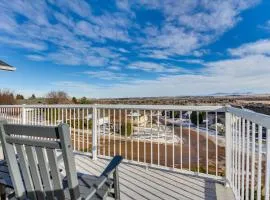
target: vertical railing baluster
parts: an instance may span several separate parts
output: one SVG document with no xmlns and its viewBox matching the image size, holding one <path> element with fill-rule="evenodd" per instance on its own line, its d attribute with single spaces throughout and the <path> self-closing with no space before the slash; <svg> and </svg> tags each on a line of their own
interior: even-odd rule
<svg viewBox="0 0 270 200">
<path fill-rule="evenodd" d="M 259 126 L 258 135 L 258 163 L 257 180 L 257 199 L 261 199 L 261 179 L 262 163 L 262 126 Z"/>
<path fill-rule="evenodd" d="M 268 200 L 270 195 L 269 194 L 270 192 L 269 191 L 270 185 L 269 187 L 270 183 L 270 129 L 267 129 L 266 132 L 266 165 L 265 169 L 266 167 L 265 178 L 265 199 Z"/>
<path fill-rule="evenodd" d="M 133 136 L 134 132 L 133 125 L 134 127 L 133 118 L 133 113 L 134 115 L 133 110 L 130 111 L 131 123 L 131 133 L 130 137 L 131 139 L 131 159 L 133 162 Z"/>
<path fill-rule="evenodd" d="M 197 111 L 196 113 L 197 117 L 197 171 L 199 174 L 200 170 L 200 166 L 198 165 L 200 165 L 199 161 L 200 159 L 200 155 L 199 151 L 200 147 L 199 142 L 199 114 L 201 114 Z"/>
<path fill-rule="evenodd" d="M 54 108 L 54 125 L 57 125 L 57 108 Z"/>
<path fill-rule="evenodd" d="M 77 128 L 77 132 L 76 130 L 77 134 L 77 143 L 78 147 L 77 145 L 77 150 L 80 151 L 80 134 L 81 136 L 80 132 L 81 130 L 80 123 L 81 125 L 80 120 L 80 108 L 77 108 L 77 124 L 78 122 Z"/>
<path fill-rule="evenodd" d="M 111 139 L 110 134 L 111 136 L 110 132 L 111 128 L 111 118 L 110 109 L 108 109 L 109 124 L 108 130 L 109 128 L 108 133 L 108 155 L 110 158 L 111 150 Z"/>
<path fill-rule="evenodd" d="M 236 173 L 235 168 L 235 163 L 236 159 L 235 161 L 236 147 L 235 149 L 236 144 L 235 129 L 235 115 L 233 115 L 232 118 L 232 146 L 233 144 L 232 151 L 233 149 L 232 154 L 232 158 L 233 156 L 232 161 L 232 185 L 234 193 L 235 193 L 235 171 Z"/>
<path fill-rule="evenodd" d="M 122 140 L 121 142 L 122 135 L 122 131 L 121 129 L 122 125 L 122 121 L 121 123 L 122 119 L 122 111 L 123 110 L 119 109 L 119 155 L 122 155 Z"/>
<path fill-rule="evenodd" d="M 100 144 L 101 134 L 100 130 L 101 124 L 100 124 L 101 122 L 100 111 L 102 110 L 98 109 L 97 110 L 97 155 L 100 155 L 101 153 L 100 154 L 101 150 Z"/>
<path fill-rule="evenodd" d="M 182 114 L 182 110 L 178 112 L 180 112 L 180 152 L 181 150 L 180 155 L 180 160 L 181 166 L 180 164 L 181 171 L 183 168 L 183 121 Z"/>
<path fill-rule="evenodd" d="M 167 168 L 167 112 L 165 109 L 165 130 L 164 133 L 165 131 L 164 135 L 165 134 L 164 140 L 165 138 L 165 165 Z"/>
<path fill-rule="evenodd" d="M 139 139 L 140 135 L 139 137 L 140 133 L 140 112 L 141 111 L 137 110 L 137 162 L 141 161 L 139 160 L 140 154 L 140 149 L 139 151 L 140 145 L 140 140 Z"/>
<path fill-rule="evenodd" d="M 143 123 L 144 127 L 143 135 L 144 133 L 144 138 L 143 143 L 144 141 L 143 145 L 144 143 L 144 157 L 143 155 L 144 159 L 143 158 L 145 165 L 146 163 L 146 140 L 145 136 L 146 130 L 146 124 L 148 121 L 148 117 L 146 116 L 146 112 L 144 109 L 144 120 L 143 118 L 144 124 Z"/>
<path fill-rule="evenodd" d="M 232 146 L 233 148 L 232 139 L 232 117 L 231 113 L 227 112 L 225 114 L 225 140 L 226 144 L 225 160 L 226 164 L 225 165 L 226 169 L 225 174 L 226 172 L 226 187 L 228 187 L 232 185 L 232 177 L 231 179 L 232 171 Z M 208 127 L 208 118 L 208 113 L 206 113 L 206 118 L 207 126 Z M 208 155 L 207 157 L 207 175 L 208 173 Z M 207 152 L 208 150 L 208 142 L 207 143 Z M 207 133 L 208 131 L 208 129 L 209 128 L 207 128 Z M 207 141 L 208 141 L 208 137 L 207 136 Z"/>
<path fill-rule="evenodd" d="M 188 111 L 189 113 L 188 114 L 189 118 L 188 133 L 188 141 L 189 155 L 188 154 L 189 158 L 188 161 L 189 159 L 189 172 L 191 169 L 191 115 L 190 111 Z"/>
<path fill-rule="evenodd" d="M 252 123 L 252 156 L 251 160 L 252 158 L 251 165 L 251 188 L 250 186 L 251 190 L 251 199 L 255 198 L 254 197 L 254 193 L 255 177 L 255 123 Z"/>
<path fill-rule="evenodd" d="M 116 155 L 116 151 L 115 136 L 115 130 L 116 126 L 115 117 L 115 109 L 113 109 L 113 149 L 114 155 L 113 153 L 114 157 Z"/>
<path fill-rule="evenodd" d="M 238 186 L 237 188 L 238 184 L 238 144 L 239 146 L 238 137 L 238 130 L 239 132 L 238 125 L 238 121 L 239 121 L 238 117 L 235 117 L 235 142 L 236 140 L 235 145 L 235 188 L 237 198 L 238 196 Z"/>
<path fill-rule="evenodd" d="M 151 166 L 153 163 L 153 139 L 152 135 L 153 121 L 153 114 L 151 109 L 150 113 L 151 125 L 150 123 L 151 133 L 150 139 L 151 138 L 150 140 L 152 141 L 150 141 L 151 145 L 151 154 L 150 152 L 151 160 Z"/>
<path fill-rule="evenodd" d="M 175 112 L 173 109 L 172 114 L 172 121 L 173 125 L 172 129 L 173 133 L 173 136 L 172 141 L 173 139 L 173 144 L 172 149 L 173 147 L 172 151 L 173 149 L 172 155 L 173 153 L 172 160 L 172 166 L 174 170 L 175 167 L 175 146 L 174 142 L 175 138 L 175 126 L 174 128 L 175 124 L 174 126 L 175 121 L 174 120 L 175 118 L 174 113 L 175 115 L 174 111 Z"/>
<path fill-rule="evenodd" d="M 103 107 L 103 156 L 107 155 L 106 154 L 105 151 L 105 143 L 106 129 L 107 125 L 105 123 L 105 119 L 106 113 L 105 115 L 105 110 Z"/>
<path fill-rule="evenodd" d="M 246 143 L 245 136 L 245 120 L 243 117 L 242 122 L 242 130 L 241 135 L 242 141 L 241 158 L 242 158 L 241 175 L 242 175 L 241 180 L 241 199 L 244 200 L 245 188 L 245 180 L 244 182 L 245 175 L 244 177 L 245 173 L 245 141 Z"/>
<path fill-rule="evenodd" d="M 238 180 L 237 184 L 238 192 L 238 196 L 240 199 L 240 190 L 241 190 L 240 186 L 241 178 L 240 180 L 241 176 L 240 177 L 241 173 L 241 119 L 242 121 L 241 117 L 239 117 L 238 126 L 238 171 L 237 176 L 238 174 L 237 180 Z"/>
<path fill-rule="evenodd" d="M 89 120 L 90 118 L 89 113 L 89 109 L 88 107 L 86 111 L 87 112 L 86 116 L 87 114 L 86 119 L 86 124 L 87 128 L 86 135 L 87 139 L 86 140 L 86 144 L 87 152 L 89 152 L 89 134 L 90 136 L 89 131 L 90 131 L 89 128 Z M 92 127 L 93 125 L 93 118 L 92 119 Z M 93 117 L 93 115 L 91 116 Z"/>
<path fill-rule="evenodd" d="M 76 149 L 76 111 L 74 107 L 73 112 L 73 147 L 75 151 Z"/>
<path fill-rule="evenodd" d="M 125 125 L 125 159 L 128 159 L 127 152 L 127 129 L 128 131 L 127 125 L 128 127 L 127 122 L 127 111 L 125 108 L 125 115 L 124 113 L 125 117 L 125 123 L 124 121 Z"/>
<path fill-rule="evenodd" d="M 216 111 L 215 113 L 215 145 L 216 159 L 216 171 L 215 169 L 216 173 L 216 176 L 218 176 L 218 118 L 217 114 L 218 115 Z"/>
<path fill-rule="evenodd" d="M 82 108 L 82 130 L 83 128 L 82 132 L 83 130 L 82 137 L 82 144 L 83 142 L 82 147 L 83 145 L 82 149 L 83 147 L 83 152 L 85 152 L 85 110 L 86 109 Z"/>
<path fill-rule="evenodd" d="M 206 112 L 206 174 L 209 174 L 209 169 L 208 165 L 209 167 L 208 159 L 209 155 L 208 154 L 209 149 L 208 148 L 208 139 L 209 135 L 208 124 L 208 112 Z"/>
<path fill-rule="evenodd" d="M 160 141 L 159 143 L 160 137 L 160 111 L 157 111 L 157 121 L 158 131 L 158 135 L 157 133 L 158 137 L 157 135 L 158 141 L 157 140 L 158 143 L 157 145 L 158 149 L 158 167 L 160 164 Z"/>
<path fill-rule="evenodd" d="M 245 195 L 247 200 L 249 197 L 249 191 L 250 175 L 250 161 L 249 163 L 250 157 L 250 121 L 247 121 L 247 139 L 246 152 L 247 150 L 246 155 L 246 190 Z"/>
<path fill-rule="evenodd" d="M 95 160 L 97 159 L 97 109 L 95 104 L 92 109 L 92 159 Z"/>
</svg>

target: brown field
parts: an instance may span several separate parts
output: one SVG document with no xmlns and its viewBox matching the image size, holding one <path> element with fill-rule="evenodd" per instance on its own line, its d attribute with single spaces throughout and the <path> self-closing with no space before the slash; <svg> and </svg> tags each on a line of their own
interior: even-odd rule
<svg viewBox="0 0 270 200">
<path fill-rule="evenodd" d="M 99 155 L 111 156 L 116 155 L 121 155 L 128 160 L 132 160 L 142 162 L 151 163 L 151 153 L 152 155 L 152 164 L 158 164 L 169 167 L 181 168 L 181 163 L 183 169 L 189 169 L 189 136 L 188 129 L 183 129 L 182 136 L 183 140 L 182 149 L 181 151 L 181 144 L 169 144 L 152 142 L 140 140 L 134 139 L 132 140 L 121 137 L 115 136 L 115 141 L 113 135 L 107 136 L 101 136 L 98 142 L 98 151 Z M 218 175 L 224 175 L 225 159 L 225 147 L 218 146 L 216 153 L 216 145 L 209 137 L 208 142 L 208 169 L 210 174 L 216 174 L 216 154 L 218 159 Z M 197 155 L 198 151 L 197 146 L 197 132 L 192 130 L 190 132 L 190 169 L 193 171 L 197 171 L 197 160 L 198 156 Z M 206 172 L 206 151 L 207 153 L 206 144 L 206 139 L 204 135 L 199 135 L 199 172 Z M 82 132 L 80 132 L 80 136 L 76 135 L 75 142 L 76 150 L 85 151 L 91 151 L 92 147 L 92 137 L 88 135 L 89 147 L 86 146 L 87 142 L 87 136 L 84 137 L 85 146 L 83 148 L 82 136 Z M 175 134 L 178 134 L 180 137 L 180 129 L 175 127 Z M 74 139 L 74 135 L 72 135 L 72 140 L 74 143 Z M 182 164 L 181 161 L 181 154 L 182 156 Z M 80 149 L 77 148 L 80 146 Z"/>
</svg>

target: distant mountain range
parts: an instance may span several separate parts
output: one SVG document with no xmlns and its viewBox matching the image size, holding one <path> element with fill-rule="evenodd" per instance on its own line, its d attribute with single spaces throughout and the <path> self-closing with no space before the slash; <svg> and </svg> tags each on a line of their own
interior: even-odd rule
<svg viewBox="0 0 270 200">
<path fill-rule="evenodd" d="M 241 96 L 252 95 L 256 95 L 254 93 L 250 92 L 243 93 L 237 92 L 233 93 L 216 93 L 209 95 L 212 96 Z"/>
</svg>

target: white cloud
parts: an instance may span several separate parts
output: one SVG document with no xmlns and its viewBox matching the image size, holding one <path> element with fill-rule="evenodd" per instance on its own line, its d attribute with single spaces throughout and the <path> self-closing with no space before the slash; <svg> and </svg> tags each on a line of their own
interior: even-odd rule
<svg viewBox="0 0 270 200">
<path fill-rule="evenodd" d="M 47 59 L 45 57 L 40 55 L 32 54 L 33 55 L 29 55 L 25 56 L 30 60 L 37 61 L 44 61 Z"/>
<path fill-rule="evenodd" d="M 144 31 L 146 34 L 147 39 L 143 42 L 147 44 L 147 47 L 156 48 L 155 50 L 160 50 L 169 52 L 170 55 L 188 55 L 195 51 L 199 52 L 198 49 L 214 41 L 222 34 L 234 26 L 241 19 L 240 15 L 242 11 L 255 5 L 260 1 L 256 0 L 230 0 L 226 1 L 220 0 L 215 0 L 193 1 L 187 0 L 181 1 L 165 0 L 159 1 L 138 1 L 137 3 L 147 7 L 150 9 L 160 10 L 165 19 L 165 23 L 161 26 L 154 26 L 146 27 Z M 162 59 L 162 56 L 158 57 Z"/>
<path fill-rule="evenodd" d="M 190 95 L 205 95 L 220 92 L 228 93 L 241 92 L 251 92 L 264 93 L 270 91 L 269 79 L 270 69 L 270 58 L 266 56 L 259 55 L 255 56 L 251 56 L 243 58 L 223 60 L 215 62 L 211 62 L 206 64 L 208 67 L 199 74 L 189 74 L 162 76 L 155 80 L 134 80 L 127 83 L 116 84 L 106 87 L 100 87 L 89 84 L 87 87 L 92 92 L 91 97 L 132 97 L 155 96 L 167 96 Z M 69 92 L 75 92 L 80 90 L 81 86 L 80 84 L 75 90 Z M 65 88 L 64 83 L 61 87 Z M 82 90 L 86 90 L 83 87 Z"/>
<path fill-rule="evenodd" d="M 127 76 L 127 75 L 122 73 L 118 73 L 107 71 L 87 71 L 83 73 L 89 75 L 90 78 L 95 78 L 105 80 L 124 80 Z"/>
<path fill-rule="evenodd" d="M 94 56 L 96 59 L 95 65 L 106 64 L 113 59 L 125 60 L 128 53 L 133 53 L 138 56 L 150 57 L 156 59 L 167 59 L 174 56 L 181 55 L 191 55 L 200 56 L 206 53 L 200 48 L 214 41 L 223 33 L 235 25 L 239 19 L 242 11 L 251 7 L 256 4 L 257 0 L 234 0 L 225 1 L 219 0 L 213 1 L 205 0 L 201 2 L 188 0 L 180 1 L 167 0 L 163 1 L 116 1 L 116 5 L 119 10 L 109 12 L 102 8 L 99 14 L 92 12 L 91 3 L 84 0 L 80 0 L 64 2 L 55 0 L 27 2 L 20 0 L 15 2 L 12 0 L 5 2 L 0 2 L 0 33 L 6 33 L 11 40 L 4 39 L 3 43 L 31 50 L 31 48 L 40 53 L 46 50 L 51 53 L 47 58 L 54 62 L 76 65 L 92 63 L 87 61 Z M 159 11 L 162 16 L 158 24 L 146 18 L 146 25 L 139 24 L 136 20 L 135 13 L 143 7 Z M 110 51 L 111 56 L 107 53 L 100 54 L 100 49 L 94 46 L 102 46 Z M 108 41 L 118 42 L 120 48 L 116 49 L 109 45 Z M 21 21 L 17 20 L 17 14 L 25 17 Z M 121 55 L 115 55 L 111 52 L 116 52 Z M 129 43 L 128 50 L 124 48 Z M 62 63 L 60 58 L 64 60 Z M 70 58 L 71 62 L 67 62 Z"/>
<path fill-rule="evenodd" d="M 24 48 L 29 50 L 33 50 L 42 51 L 47 49 L 47 45 L 45 43 L 38 41 L 24 40 L 19 40 L 14 38 L 8 37 L 0 37 L 0 43 L 9 44 L 7 45 L 18 47 Z"/>
<path fill-rule="evenodd" d="M 266 24 L 260 25 L 257 27 L 263 29 L 265 29 L 263 30 L 270 31 L 270 20 L 269 20 L 264 23 Z"/>
<path fill-rule="evenodd" d="M 55 63 L 71 65 L 80 65 L 99 66 L 106 65 L 108 61 L 114 58 L 125 59 L 119 57 L 119 53 L 121 54 L 124 49 L 118 51 L 109 46 L 106 46 L 102 48 L 92 45 L 92 41 L 99 45 L 104 45 L 107 39 L 126 42 L 130 40 L 127 29 L 129 25 L 129 19 L 118 13 L 105 13 L 98 16 L 92 14 L 90 4 L 82 0 L 64 3 L 60 1 L 49 0 L 49 2 L 59 9 L 55 11 L 44 1 L 37 1 L 29 3 L 20 0 L 15 2 L 11 1 L 5 2 L 0 2 L 0 32 L 1 36 L 0 41 L 3 45 L 10 47 L 22 48 L 26 49 L 32 54 L 39 53 L 45 55 L 46 59 Z M 37 61 L 43 60 L 36 57 L 24 55 L 31 59 Z M 74 19 L 70 12 L 77 14 L 80 18 Z M 24 20 L 18 21 L 16 15 L 22 15 Z M 52 17 L 57 21 L 52 22 Z M 45 49 L 48 52 L 44 53 Z"/>
<path fill-rule="evenodd" d="M 128 0 L 117 0 L 116 2 L 116 6 L 120 9 L 128 11 L 130 10 L 130 5 Z"/>
<path fill-rule="evenodd" d="M 138 70 L 146 71 L 147 72 L 170 73 L 188 72 L 189 71 L 179 67 L 172 67 L 165 64 L 159 64 L 151 62 L 133 62 L 135 63 L 131 63 L 128 67 L 129 69 Z"/>
<path fill-rule="evenodd" d="M 228 50 L 231 55 L 235 56 L 239 56 L 254 55 L 259 54 L 270 55 L 270 40 L 268 39 L 264 39 L 266 40 L 260 40 L 255 42 L 249 43 L 242 45 L 241 46 L 237 48 L 231 49 Z"/>
<path fill-rule="evenodd" d="M 131 52 L 123 48 L 118 48 L 120 49 L 116 49 L 120 52 L 124 53 L 128 53 Z"/>
<path fill-rule="evenodd" d="M 86 65 L 96 67 L 98 67 L 106 65 L 108 63 L 108 59 L 104 57 L 101 57 L 97 55 L 90 51 L 88 56 L 87 53 L 88 51 L 84 51 L 80 52 L 69 50 L 71 49 L 65 50 L 67 49 L 63 49 L 58 52 L 54 53 L 49 53 L 47 57 L 51 60 L 52 60 L 59 64 L 74 65 Z"/>
<path fill-rule="evenodd" d="M 117 66 L 109 66 L 108 69 L 115 71 L 120 71 L 121 69 L 121 67 Z"/>
<path fill-rule="evenodd" d="M 69 11 L 74 13 L 82 17 L 89 17 L 91 13 L 91 8 L 87 1 L 83 0 L 79 0 L 65 1 L 53 0 L 49 0 L 50 3 L 55 6 L 56 5 L 62 10 L 65 12 Z"/>
<path fill-rule="evenodd" d="M 200 59 L 172 59 L 179 62 L 183 62 L 193 64 L 204 64 L 204 61 Z"/>
</svg>

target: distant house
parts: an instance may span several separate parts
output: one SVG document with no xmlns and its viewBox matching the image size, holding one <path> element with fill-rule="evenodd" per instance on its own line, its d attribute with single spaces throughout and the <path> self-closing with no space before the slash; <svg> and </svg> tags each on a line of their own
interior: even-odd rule
<svg viewBox="0 0 270 200">
<path fill-rule="evenodd" d="M 16 68 L 0 60 L 0 70 L 13 71 L 17 70 L 16 69 Z"/>
<path fill-rule="evenodd" d="M 140 113 L 136 112 L 130 112 L 127 116 L 131 118 L 132 118 L 133 122 L 131 122 L 135 125 L 139 125 L 142 126 L 146 125 L 148 119 L 147 115 L 141 115 Z"/>
</svg>

